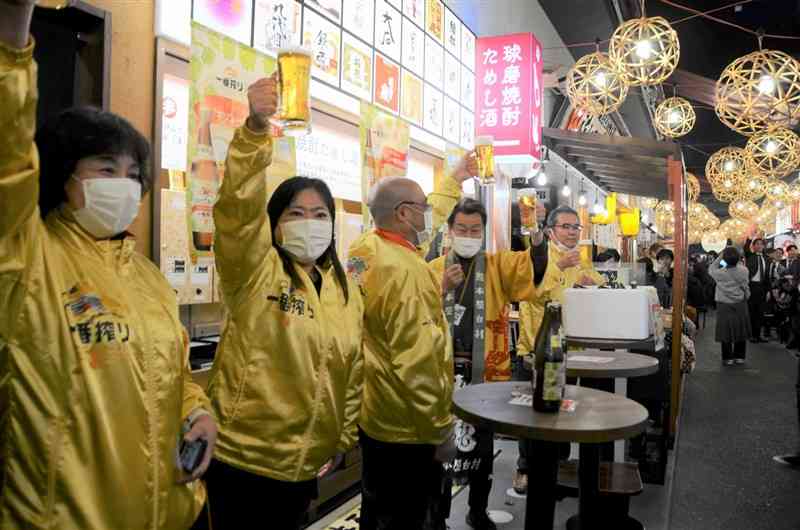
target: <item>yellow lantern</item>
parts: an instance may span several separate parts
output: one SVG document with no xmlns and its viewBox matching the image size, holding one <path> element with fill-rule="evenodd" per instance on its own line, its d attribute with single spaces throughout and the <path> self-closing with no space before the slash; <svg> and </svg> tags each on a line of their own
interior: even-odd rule
<svg viewBox="0 0 800 530">
<path fill-rule="evenodd" d="M 654 119 L 654 124 L 656 128 L 660 133 L 669 138 L 676 138 L 681 137 L 687 134 L 693 129 L 696 119 L 696 114 L 691 104 L 686 99 L 679 97 L 673 97 L 663 101 L 656 109 Z"/>
<path fill-rule="evenodd" d="M 729 213 L 731 217 L 745 221 L 751 221 L 759 212 L 759 207 L 755 202 L 747 200 L 739 199 L 729 203 Z"/>
<path fill-rule="evenodd" d="M 573 66 L 567 74 L 567 93 L 571 103 L 576 107 L 594 116 L 601 116 L 615 111 L 623 104 L 628 92 L 628 83 L 618 66 L 609 59 L 607 54 L 598 51 L 581 57 Z"/>
<path fill-rule="evenodd" d="M 620 229 L 623 236 L 627 236 L 629 237 L 638 235 L 640 228 L 640 208 L 633 208 L 631 211 L 619 213 L 618 217 Z"/>
<path fill-rule="evenodd" d="M 755 201 L 763 197 L 766 193 L 768 185 L 768 179 L 761 175 L 751 173 L 746 176 L 742 184 L 741 191 L 739 198 Z"/>
<path fill-rule="evenodd" d="M 696 201 L 699 197 L 700 191 L 700 184 L 698 178 L 694 174 L 690 172 L 686 172 L 687 192 L 688 200 L 692 201 Z"/>
<path fill-rule="evenodd" d="M 617 28 L 611 38 L 609 53 L 612 61 L 620 66 L 626 78 L 631 86 L 662 84 L 674 71 L 680 58 L 680 46 L 678 35 L 666 19 L 662 17 L 643 17 L 626 21 Z"/>
<path fill-rule="evenodd" d="M 800 140 L 795 133 L 788 129 L 780 127 L 754 134 L 749 140 L 745 148 L 748 168 L 751 172 L 758 173 L 773 178 L 781 178 L 793 171 L 800 165 Z"/>
<path fill-rule="evenodd" d="M 789 185 L 780 180 L 774 179 L 769 181 L 766 194 L 767 198 L 765 202 L 780 209 L 784 207 L 789 197 Z"/>
</svg>

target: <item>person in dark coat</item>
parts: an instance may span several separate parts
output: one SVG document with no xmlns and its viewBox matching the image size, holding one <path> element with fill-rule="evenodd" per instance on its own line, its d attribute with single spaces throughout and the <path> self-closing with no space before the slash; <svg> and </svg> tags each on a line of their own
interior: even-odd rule
<svg viewBox="0 0 800 530">
<path fill-rule="evenodd" d="M 722 344 L 722 359 L 723 365 L 744 364 L 746 353 L 747 340 L 751 332 L 751 326 L 747 303 L 750 293 L 749 271 L 741 261 L 741 255 L 735 247 L 727 247 L 719 258 L 714 261 L 709 269 L 709 273 L 716 282 L 716 292 L 717 312 L 715 340 Z"/>
</svg>

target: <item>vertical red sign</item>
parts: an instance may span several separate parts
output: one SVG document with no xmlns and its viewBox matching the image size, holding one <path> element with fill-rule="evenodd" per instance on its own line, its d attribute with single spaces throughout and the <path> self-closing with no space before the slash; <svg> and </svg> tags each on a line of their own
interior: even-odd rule
<svg viewBox="0 0 800 530">
<path fill-rule="evenodd" d="M 508 35 L 478 38 L 476 49 L 476 135 L 490 135 L 494 137 L 495 155 L 529 155 L 536 159 L 540 159 L 543 95 L 543 61 L 541 45 L 531 32 Z"/>
</svg>

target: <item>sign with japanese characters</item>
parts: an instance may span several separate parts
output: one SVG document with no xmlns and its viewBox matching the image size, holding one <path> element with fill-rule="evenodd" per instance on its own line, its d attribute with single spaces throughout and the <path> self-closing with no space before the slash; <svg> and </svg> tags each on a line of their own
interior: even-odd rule
<svg viewBox="0 0 800 530">
<path fill-rule="evenodd" d="M 424 114 L 423 125 L 425 129 L 437 135 L 442 136 L 443 114 L 444 109 L 443 94 L 441 91 L 434 88 L 430 85 L 426 83 L 424 93 Z"/>
<path fill-rule="evenodd" d="M 529 155 L 538 160 L 541 141 L 542 69 L 542 55 L 541 46 L 531 32 L 482 38 L 477 39 L 477 57 L 476 84 L 477 88 L 476 109 L 476 134 L 494 136 L 494 151 L 496 156 L 513 155 Z"/>
<path fill-rule="evenodd" d="M 262 52 L 274 54 L 281 48 L 300 45 L 301 35 L 301 5 L 294 0 L 256 0 L 254 19 L 254 36 L 253 43 L 255 48 Z"/>
<path fill-rule="evenodd" d="M 401 117 L 420 127 L 423 125 L 423 81 L 406 69 L 402 70 L 401 96 Z"/>
<path fill-rule="evenodd" d="M 361 99 L 367 100 L 371 99 L 372 87 L 373 53 L 371 48 L 348 33 L 344 31 L 342 44 L 343 56 L 341 88 L 355 96 Z"/>
<path fill-rule="evenodd" d="M 425 59 L 425 80 L 441 91 L 444 85 L 444 48 L 429 36 L 426 36 Z"/>
<path fill-rule="evenodd" d="M 454 55 L 454 57 L 459 58 L 461 51 L 461 23 L 455 15 L 450 9 L 445 8 L 444 23 L 444 43 L 445 49 Z"/>
<path fill-rule="evenodd" d="M 426 31 L 435 38 L 438 42 L 443 43 L 444 25 L 444 7 L 441 0 L 426 0 Z"/>
<path fill-rule="evenodd" d="M 169 170 L 185 171 L 187 167 L 187 159 L 189 96 L 190 89 L 188 80 L 165 73 L 162 88 L 162 127 L 161 150 L 161 168 Z"/>
<path fill-rule="evenodd" d="M 448 53 L 445 53 L 445 64 L 444 87 L 444 92 L 458 100 L 461 88 L 460 81 L 461 65 L 457 59 Z"/>
<path fill-rule="evenodd" d="M 403 14 L 421 28 L 424 28 L 425 12 L 425 0 L 403 0 Z"/>
<path fill-rule="evenodd" d="M 315 9 L 334 22 L 339 23 L 341 22 L 342 7 L 342 0 L 305 0 L 305 4 Z"/>
<path fill-rule="evenodd" d="M 401 21 L 402 17 L 400 12 L 389 4 L 386 0 L 377 0 L 375 14 L 375 48 L 396 62 L 400 62 L 401 58 L 401 44 L 402 26 Z"/>
<path fill-rule="evenodd" d="M 460 107 L 458 103 L 448 97 L 444 97 L 444 106 L 443 135 L 449 142 L 458 143 L 460 139 Z"/>
<path fill-rule="evenodd" d="M 474 111 L 475 105 L 475 76 L 466 66 L 462 65 L 461 76 L 461 104 L 471 111 Z"/>
<path fill-rule="evenodd" d="M 399 113 L 399 107 L 400 67 L 376 51 L 375 56 L 374 95 L 374 102 L 379 106 L 395 114 Z"/>
<path fill-rule="evenodd" d="M 374 23 L 374 16 L 375 4 L 374 0 L 349 0 L 344 3 L 343 18 L 343 27 L 370 45 L 373 45 Z"/>
<path fill-rule="evenodd" d="M 476 37 L 467 27 L 462 25 L 461 38 L 461 60 L 471 71 L 475 72 L 475 65 L 476 55 L 475 51 L 476 43 Z"/>
<path fill-rule="evenodd" d="M 306 8 L 304 12 L 303 25 L 303 46 L 312 51 L 312 75 L 335 86 L 339 86 L 340 45 L 341 35 L 340 28 L 311 10 Z"/>
<path fill-rule="evenodd" d="M 424 58 L 425 38 L 423 30 L 418 27 L 407 18 L 404 17 L 403 22 L 402 51 L 402 62 L 403 67 L 407 68 L 419 76 L 424 76 Z"/>
<path fill-rule="evenodd" d="M 461 115 L 461 138 L 460 143 L 463 148 L 468 150 L 474 148 L 475 130 L 475 118 L 474 113 L 462 110 Z"/>
</svg>

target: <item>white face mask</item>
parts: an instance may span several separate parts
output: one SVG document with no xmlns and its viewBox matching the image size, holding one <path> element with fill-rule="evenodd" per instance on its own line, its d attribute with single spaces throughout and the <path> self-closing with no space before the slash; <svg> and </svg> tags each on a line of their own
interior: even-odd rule
<svg viewBox="0 0 800 530">
<path fill-rule="evenodd" d="M 287 222 L 280 225 L 282 237 L 279 243 L 280 247 L 293 256 L 299 263 L 304 264 L 314 263 L 328 248 L 332 242 L 333 228 L 331 220 L 319 220 L 306 219 Z"/>
<path fill-rule="evenodd" d="M 418 231 L 415 229 L 417 240 L 417 246 L 422 245 L 428 242 L 432 238 L 433 226 L 433 214 L 432 210 L 428 209 L 424 212 L 424 223 L 425 227 L 422 231 Z"/>
<path fill-rule="evenodd" d="M 474 238 L 453 236 L 452 243 L 453 249 L 458 256 L 468 259 L 474 256 L 482 249 L 483 243 L 483 238 Z"/>
<path fill-rule="evenodd" d="M 85 206 L 81 209 L 75 210 L 73 214 L 78 224 L 97 239 L 106 239 L 117 235 L 125 231 L 135 219 L 138 214 L 141 200 L 141 183 L 128 178 L 98 178 L 79 180 L 75 176 L 71 177 L 81 183 L 83 188 Z"/>
</svg>

